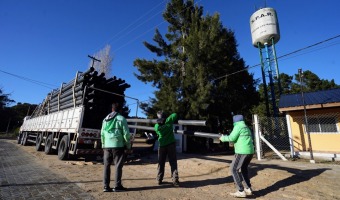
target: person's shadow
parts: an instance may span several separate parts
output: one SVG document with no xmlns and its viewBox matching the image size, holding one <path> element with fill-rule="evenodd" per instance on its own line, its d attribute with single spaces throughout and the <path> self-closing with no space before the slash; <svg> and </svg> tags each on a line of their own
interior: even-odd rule
<svg viewBox="0 0 340 200">
<path fill-rule="evenodd" d="M 259 171 L 269 168 L 288 172 L 292 174 L 291 176 L 281 180 L 279 180 L 270 186 L 261 189 L 253 192 L 253 196 L 247 196 L 247 198 L 254 198 L 267 195 L 268 194 L 279 190 L 282 188 L 297 184 L 303 182 L 307 181 L 313 178 L 318 176 L 327 170 L 330 170 L 330 168 L 323 168 L 302 170 L 295 168 L 288 167 L 284 167 L 279 165 L 272 164 L 250 163 L 249 168 L 249 175 L 250 179 L 257 176 Z M 225 177 L 202 180 L 196 180 L 180 182 L 180 187 L 185 188 L 194 188 L 203 187 L 209 185 L 218 185 L 228 183 L 233 183 L 233 179 L 231 175 Z M 200 159 L 226 163 L 231 163 L 231 160 L 226 159 L 222 158 L 214 158 L 200 155 L 196 155 L 195 157 Z M 142 190 L 155 189 L 168 188 L 173 187 L 171 183 L 166 183 L 160 186 L 153 186 L 138 188 L 130 189 L 133 190 Z M 195 155 L 183 155 L 178 159 L 184 159 L 189 158 Z M 198 174 L 192 176 L 201 176 L 207 174 Z M 252 182 L 253 185 L 256 186 L 256 182 Z M 154 162 L 157 160 L 150 159 Z"/>
<path fill-rule="evenodd" d="M 294 168 L 284 167 L 276 165 L 269 165 L 253 164 L 249 171 L 250 171 L 250 177 L 256 176 L 257 172 L 265 169 L 266 168 L 276 169 L 284 171 L 286 171 L 292 174 L 292 176 L 286 178 L 278 181 L 270 186 L 267 187 L 256 191 L 255 190 L 254 195 L 259 196 L 264 196 L 272 192 L 274 192 L 286 187 L 293 185 L 310 180 L 311 179 L 318 176 L 327 170 L 331 170 L 330 168 L 326 168 L 310 169 L 302 170 Z"/>
<path fill-rule="evenodd" d="M 249 177 L 251 178 L 257 176 L 259 171 L 269 168 L 274 169 L 280 170 L 288 172 L 292 174 L 292 176 L 286 178 L 278 181 L 270 186 L 261 189 L 253 192 L 253 195 L 246 198 L 253 198 L 266 195 L 272 192 L 278 191 L 282 188 L 297 184 L 303 182 L 307 181 L 313 178 L 318 176 L 327 170 L 331 170 L 330 168 L 326 168 L 310 169 L 303 170 L 295 168 L 285 167 L 273 164 L 266 164 L 250 163 L 249 168 Z M 210 179 L 209 181 L 189 181 L 182 183 L 184 187 L 189 187 L 187 188 L 195 187 L 199 187 L 204 186 L 208 184 L 216 185 L 220 184 L 234 182 L 231 175 L 225 178 Z M 200 159 L 212 160 L 213 161 L 227 163 L 231 163 L 231 160 L 227 160 L 220 158 L 214 158 L 202 156 L 199 156 Z M 257 185 L 254 182 L 253 185 Z"/>
</svg>

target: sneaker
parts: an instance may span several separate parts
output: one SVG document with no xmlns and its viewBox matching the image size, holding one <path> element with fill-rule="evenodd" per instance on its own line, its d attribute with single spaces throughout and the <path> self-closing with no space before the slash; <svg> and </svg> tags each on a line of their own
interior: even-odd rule
<svg viewBox="0 0 340 200">
<path fill-rule="evenodd" d="M 118 192 L 125 191 L 128 189 L 122 186 L 117 186 L 119 187 L 115 187 L 111 190 L 114 192 Z"/>
<path fill-rule="evenodd" d="M 159 180 L 157 181 L 159 186 L 160 185 L 163 183 L 162 180 Z"/>
<path fill-rule="evenodd" d="M 173 182 L 173 186 L 178 187 L 179 187 L 179 181 L 178 180 Z"/>
<path fill-rule="evenodd" d="M 241 191 L 238 191 L 234 193 L 230 193 L 231 196 L 239 198 L 245 198 L 246 196 L 246 195 L 245 191 L 239 192 Z"/>
<path fill-rule="evenodd" d="M 108 187 L 104 187 L 103 192 L 112 192 L 112 188 Z"/>
<path fill-rule="evenodd" d="M 251 188 L 245 188 L 244 191 L 246 194 L 246 195 L 251 196 L 249 195 L 253 195 L 252 190 Z"/>
</svg>

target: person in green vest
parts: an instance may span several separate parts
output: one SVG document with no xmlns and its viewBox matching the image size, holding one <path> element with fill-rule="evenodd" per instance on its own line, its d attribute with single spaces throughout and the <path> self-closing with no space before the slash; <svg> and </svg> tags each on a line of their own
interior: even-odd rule
<svg viewBox="0 0 340 200">
<path fill-rule="evenodd" d="M 219 139 L 223 142 L 230 142 L 234 143 L 234 147 L 235 155 L 230 166 L 230 171 L 237 189 L 236 193 L 230 193 L 231 196 L 236 197 L 244 198 L 248 195 L 252 195 L 251 183 L 248 174 L 248 166 L 252 159 L 254 152 L 254 146 L 253 139 L 251 131 L 245 123 L 242 115 L 234 115 L 233 118 L 233 128 L 232 132 L 228 135 L 222 135 Z M 243 179 L 245 183 L 245 188 L 242 183 Z"/>
<path fill-rule="evenodd" d="M 128 127 L 127 120 L 121 115 L 117 112 L 119 104 L 114 102 L 112 105 L 112 112 L 103 120 L 101 132 L 101 141 L 104 154 L 103 158 L 104 164 L 104 177 L 103 181 L 104 187 L 103 192 L 112 192 L 126 191 L 128 188 L 123 187 L 121 179 L 122 177 L 122 170 L 125 160 L 125 151 L 131 151 L 130 133 Z M 110 180 L 111 172 L 110 167 L 113 161 L 114 162 L 115 168 L 115 181 L 114 188 L 110 188 Z"/>
<path fill-rule="evenodd" d="M 173 125 L 177 118 L 177 114 L 173 113 L 165 119 L 163 111 L 157 111 L 157 118 L 158 116 L 157 122 L 154 127 L 154 129 L 158 137 L 159 146 L 158 149 L 158 169 L 157 180 L 159 185 L 161 185 L 164 177 L 164 172 L 166 159 L 168 158 L 171 170 L 171 175 L 174 186 L 179 187 L 179 181 L 177 161 L 176 148 L 176 143 L 173 129 Z"/>
</svg>

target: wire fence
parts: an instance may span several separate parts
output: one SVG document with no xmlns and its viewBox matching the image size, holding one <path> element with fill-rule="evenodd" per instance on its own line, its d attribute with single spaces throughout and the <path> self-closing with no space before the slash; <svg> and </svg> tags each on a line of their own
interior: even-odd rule
<svg viewBox="0 0 340 200">
<path fill-rule="evenodd" d="M 294 118 L 298 124 L 302 124 L 302 126 L 300 132 L 302 132 L 306 133 L 307 131 L 311 134 L 335 134 L 339 133 L 339 128 L 337 123 L 340 115 L 339 113 L 328 113 L 324 114 L 315 114 L 311 115 L 309 114 L 305 120 L 305 116 L 300 116 L 294 117 Z M 308 124 L 308 126 L 305 125 Z M 308 129 L 305 128 L 308 127 Z"/>
<path fill-rule="evenodd" d="M 275 148 L 279 152 L 285 157 L 290 157 L 291 148 L 286 118 L 284 117 L 258 117 L 256 114 L 254 117 L 254 124 L 258 126 L 255 129 L 257 133 L 258 137 L 256 137 L 257 143 L 256 141 L 257 149 L 257 154 L 260 159 L 278 159 L 281 157 L 272 149 Z"/>
<path fill-rule="evenodd" d="M 310 152 L 308 135 L 308 133 L 311 139 L 312 137 L 311 141 L 313 152 L 317 153 L 318 152 L 338 152 L 339 150 L 338 143 L 336 143 L 339 137 L 335 136 L 340 133 L 339 122 L 340 117 L 340 113 L 332 113 L 314 114 L 310 114 L 306 113 L 308 114 L 306 118 L 303 116 L 293 116 L 295 126 L 294 127 L 294 135 L 300 134 L 298 136 L 299 140 L 294 139 L 294 146 L 296 151 L 303 152 Z"/>
<path fill-rule="evenodd" d="M 320 113 L 316 114 L 308 113 L 305 118 L 304 114 L 292 116 L 288 115 L 285 117 L 260 117 L 254 114 L 254 125 L 257 154 L 258 159 L 283 159 L 298 155 L 309 154 L 310 148 L 310 144 L 312 144 L 312 148 L 314 152 L 335 152 L 340 151 L 335 142 L 330 139 L 335 137 L 328 137 L 336 134 L 340 134 L 340 113 Z M 311 137 L 313 140 L 309 141 Z"/>
</svg>

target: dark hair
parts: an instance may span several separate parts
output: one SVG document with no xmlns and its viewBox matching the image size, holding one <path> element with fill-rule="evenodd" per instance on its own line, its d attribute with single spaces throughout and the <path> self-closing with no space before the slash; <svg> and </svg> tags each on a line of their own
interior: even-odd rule
<svg viewBox="0 0 340 200">
<path fill-rule="evenodd" d="M 158 111 L 157 114 L 158 119 L 164 118 L 164 112 L 162 111 Z"/>
<path fill-rule="evenodd" d="M 119 103 L 115 102 L 113 102 L 112 105 L 112 109 L 117 110 L 118 110 L 119 106 Z"/>
</svg>

